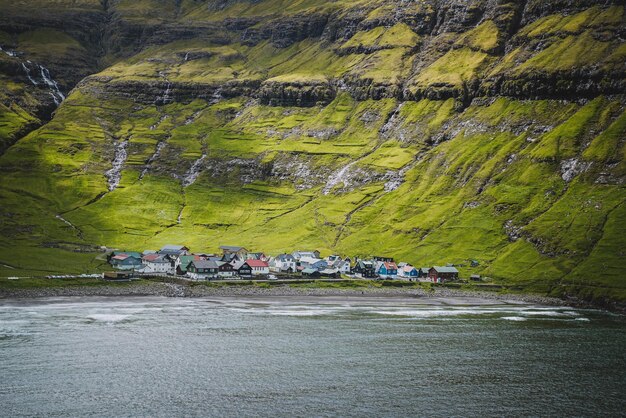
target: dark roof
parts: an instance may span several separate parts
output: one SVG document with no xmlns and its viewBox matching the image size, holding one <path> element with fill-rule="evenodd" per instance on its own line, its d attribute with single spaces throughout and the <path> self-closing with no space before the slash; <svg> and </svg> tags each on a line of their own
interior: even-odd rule
<svg viewBox="0 0 626 418">
<path fill-rule="evenodd" d="M 292 254 L 288 254 L 282 253 L 284 254 L 279 254 L 275 259 L 282 262 L 289 261 L 295 261 L 295 259 Z"/>
<path fill-rule="evenodd" d="M 393 257 L 383 256 L 372 256 L 373 259 L 379 261 L 384 261 L 389 260 L 393 261 L 394 259 Z"/>
<path fill-rule="evenodd" d="M 246 261 L 242 260 L 238 260 L 238 261 L 233 264 L 232 264 L 234 269 L 237 270 L 238 270 L 244 267 L 245 266 L 248 268 L 250 268 L 249 264 Z"/>
<path fill-rule="evenodd" d="M 458 273 L 458 271 L 456 268 L 452 267 L 450 267 L 434 266 L 433 269 L 440 273 Z"/>
<path fill-rule="evenodd" d="M 183 245 L 173 245 L 169 244 L 164 246 L 161 248 L 161 251 L 186 251 L 189 249 L 185 246 Z"/>
<path fill-rule="evenodd" d="M 218 262 L 213 261 L 201 260 L 196 260 L 192 262 L 195 268 L 200 269 L 216 269 L 219 267 L 217 263 Z"/>
<path fill-rule="evenodd" d="M 219 249 L 230 251 L 237 252 L 241 250 L 245 250 L 247 251 L 244 247 L 238 246 L 228 246 L 224 245 L 219 247 L 221 248 Z"/>
<path fill-rule="evenodd" d="M 238 259 L 237 255 L 233 253 L 228 253 L 230 254 L 224 254 L 223 257 L 221 257 L 220 261 L 231 262 L 236 259 Z"/>
<path fill-rule="evenodd" d="M 158 251 L 158 254 L 170 255 L 179 256 L 179 255 L 188 250 L 181 249 L 162 249 Z"/>
</svg>

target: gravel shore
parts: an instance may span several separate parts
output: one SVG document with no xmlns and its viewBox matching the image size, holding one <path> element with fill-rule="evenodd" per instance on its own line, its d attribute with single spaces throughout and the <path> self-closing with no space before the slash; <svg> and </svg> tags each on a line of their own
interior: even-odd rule
<svg viewBox="0 0 626 418">
<path fill-rule="evenodd" d="M 105 284 L 97 286 L 56 287 L 29 289 L 0 289 L 0 299 L 25 299 L 74 296 L 80 297 L 89 296 L 152 296 L 175 297 L 330 297 L 336 298 L 340 297 L 353 298 L 360 297 L 377 298 L 416 298 L 425 300 L 431 298 L 478 299 L 498 301 L 502 302 L 536 304 L 554 306 L 582 306 L 574 301 L 565 301 L 560 299 L 531 294 L 505 294 L 493 292 L 463 290 L 443 288 L 436 288 L 431 291 L 419 288 L 382 288 L 374 287 L 352 288 L 314 288 L 292 287 L 285 285 L 274 285 L 270 287 L 248 286 L 239 285 L 235 286 L 204 286 L 200 285 L 192 286 L 175 283 L 163 283 L 159 282 L 143 283 L 131 283 L 123 286 Z"/>
</svg>

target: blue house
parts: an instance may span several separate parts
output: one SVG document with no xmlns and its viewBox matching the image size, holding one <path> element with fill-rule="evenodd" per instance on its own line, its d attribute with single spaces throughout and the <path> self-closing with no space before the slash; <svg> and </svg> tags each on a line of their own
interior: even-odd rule
<svg viewBox="0 0 626 418">
<path fill-rule="evenodd" d="M 141 257 L 137 257 L 133 255 L 120 254 L 113 256 L 110 260 L 110 264 L 115 268 L 122 270 L 133 270 L 142 268 L 143 266 Z"/>
<path fill-rule="evenodd" d="M 380 261 L 377 265 L 377 274 L 382 278 L 392 278 L 397 276 L 398 272 L 397 265 L 393 262 L 384 262 Z"/>
<path fill-rule="evenodd" d="M 405 264 L 399 271 L 400 276 L 405 278 L 414 279 L 418 278 L 419 274 L 418 270 L 414 267 L 409 264 Z"/>
<path fill-rule="evenodd" d="M 322 259 L 315 258 L 311 257 L 303 257 L 298 261 L 298 265 L 304 268 L 312 268 L 319 271 L 326 269 L 328 266 L 328 262 Z"/>
</svg>

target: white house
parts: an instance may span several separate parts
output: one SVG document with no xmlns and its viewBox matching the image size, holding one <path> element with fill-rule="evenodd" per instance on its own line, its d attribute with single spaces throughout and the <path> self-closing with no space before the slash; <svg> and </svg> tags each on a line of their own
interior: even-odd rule
<svg viewBox="0 0 626 418">
<path fill-rule="evenodd" d="M 173 268 L 172 263 L 165 255 L 159 254 L 147 254 L 142 257 L 142 261 L 145 267 L 142 270 L 143 273 L 164 273 L 173 272 Z"/>
<path fill-rule="evenodd" d="M 296 259 L 290 254 L 280 254 L 273 259 L 270 263 L 270 270 L 274 272 L 296 272 Z"/>
<path fill-rule="evenodd" d="M 350 262 L 345 260 L 338 260 L 333 263 L 332 267 L 338 270 L 339 273 L 344 274 L 348 274 L 352 271 L 351 270 Z"/>
<path fill-rule="evenodd" d="M 328 268 L 328 262 L 322 259 L 316 257 L 304 256 L 299 259 L 300 266 L 307 268 L 312 268 L 318 270 L 322 270 Z"/>
<path fill-rule="evenodd" d="M 303 257 L 316 258 L 318 259 L 320 256 L 320 252 L 316 250 L 314 251 L 296 251 L 292 253 L 292 256 L 297 260 L 295 261 L 300 261 Z"/>
<path fill-rule="evenodd" d="M 249 265 L 252 270 L 252 274 L 253 276 L 264 275 L 268 275 L 270 271 L 268 263 L 264 261 L 260 260 L 246 260 L 247 264 Z"/>
</svg>

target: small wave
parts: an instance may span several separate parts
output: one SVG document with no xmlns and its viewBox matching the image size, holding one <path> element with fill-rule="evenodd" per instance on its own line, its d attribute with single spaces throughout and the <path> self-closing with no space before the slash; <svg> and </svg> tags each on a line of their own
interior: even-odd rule
<svg viewBox="0 0 626 418">
<path fill-rule="evenodd" d="M 590 321 L 590 319 L 583 317 L 578 317 L 580 318 L 575 318 L 575 321 L 579 321 L 588 322 Z"/>
<path fill-rule="evenodd" d="M 526 316 L 537 316 L 560 317 L 570 317 L 578 314 L 574 312 L 570 311 L 569 312 L 549 310 L 543 310 L 539 311 L 533 310 L 523 311 L 519 313 Z"/>
<path fill-rule="evenodd" d="M 93 314 L 86 317 L 95 321 L 110 323 L 114 323 L 123 321 L 130 317 L 130 315 L 114 314 Z"/>
<path fill-rule="evenodd" d="M 511 321 L 525 321 L 528 319 L 523 317 L 517 316 L 505 316 L 507 317 L 503 317 L 500 319 Z"/>
<path fill-rule="evenodd" d="M 381 315 L 414 317 L 417 318 L 426 318 L 448 316 L 475 315 L 481 315 L 498 313 L 501 311 L 495 310 L 471 309 L 399 309 L 397 310 L 374 310 L 369 312 L 371 313 Z"/>
<path fill-rule="evenodd" d="M 308 310 L 268 310 L 264 312 L 270 315 L 281 316 L 316 316 L 327 315 L 332 314 L 337 312 L 336 310 L 326 309 L 310 309 Z"/>
<path fill-rule="evenodd" d="M 23 331 L 13 330 L 0 330 L 0 340 L 13 338 L 17 338 L 30 337 L 31 333 Z"/>
<path fill-rule="evenodd" d="M 229 310 L 233 312 L 237 312 L 258 315 L 287 316 L 316 316 L 336 314 L 350 310 L 339 306 L 335 307 L 330 307 L 322 308 L 302 306 L 282 306 L 281 308 L 275 307 L 260 308 L 258 307 L 230 307 Z"/>
</svg>

